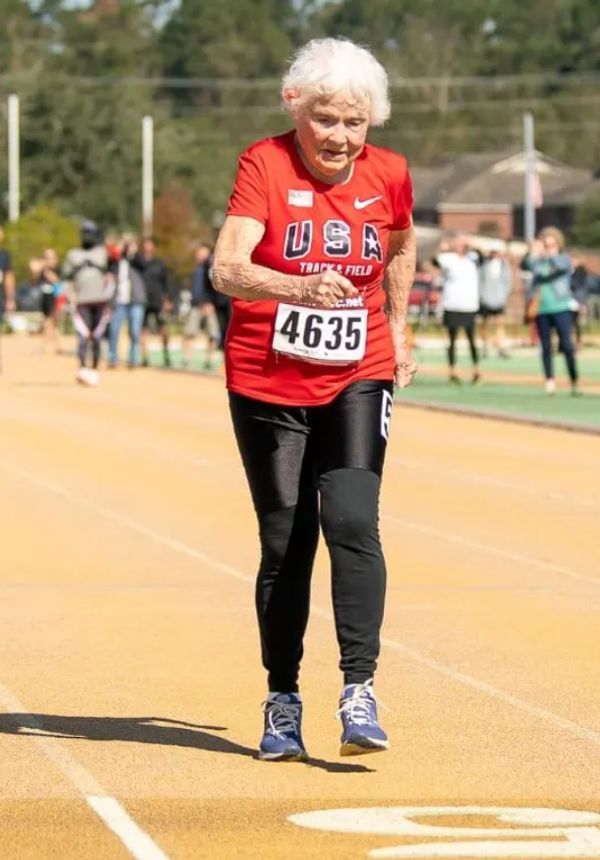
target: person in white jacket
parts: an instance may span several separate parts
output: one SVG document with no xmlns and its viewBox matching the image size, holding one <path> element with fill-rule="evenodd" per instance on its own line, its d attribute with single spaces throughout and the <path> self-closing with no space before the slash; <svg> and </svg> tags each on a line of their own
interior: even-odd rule
<svg viewBox="0 0 600 860">
<path fill-rule="evenodd" d="M 468 339 L 473 369 L 472 376 L 472 384 L 476 383 L 480 380 L 478 351 L 475 340 L 475 325 L 477 313 L 479 309 L 479 292 L 478 253 L 471 250 L 467 237 L 463 235 L 455 235 L 443 242 L 432 262 L 440 270 L 442 279 L 442 291 L 441 308 L 443 315 L 442 319 L 449 336 L 448 353 L 449 377 L 450 383 L 461 384 L 461 379 L 456 372 L 456 340 L 462 327 Z"/>
</svg>

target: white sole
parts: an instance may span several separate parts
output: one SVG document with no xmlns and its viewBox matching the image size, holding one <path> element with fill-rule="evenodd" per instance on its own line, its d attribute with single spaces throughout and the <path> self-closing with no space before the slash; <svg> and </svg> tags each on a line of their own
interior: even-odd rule
<svg viewBox="0 0 600 860">
<path fill-rule="evenodd" d="M 308 757 L 307 753 L 301 753 L 290 755 L 285 755 L 274 753 L 264 753 L 259 751 L 258 758 L 263 761 L 295 762 L 307 761 Z"/>
<path fill-rule="evenodd" d="M 368 754 L 385 751 L 389 749 L 389 742 L 385 741 L 376 742 L 372 741 L 370 746 L 364 746 L 354 743 L 342 744 L 339 751 L 340 756 L 352 756 Z"/>
</svg>

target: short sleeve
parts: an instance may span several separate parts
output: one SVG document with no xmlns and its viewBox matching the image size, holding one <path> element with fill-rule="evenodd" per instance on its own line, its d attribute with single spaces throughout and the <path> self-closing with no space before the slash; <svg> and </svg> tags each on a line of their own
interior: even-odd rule
<svg viewBox="0 0 600 860">
<path fill-rule="evenodd" d="M 237 174 L 233 190 L 229 200 L 226 214 L 229 215 L 250 217 L 264 224 L 268 219 L 269 210 L 266 172 L 263 161 L 255 149 L 251 148 L 240 156 Z"/>
<path fill-rule="evenodd" d="M 395 231 L 405 230 L 410 226 L 413 207 L 413 190 L 412 181 L 407 167 L 404 176 L 398 183 L 394 185 L 392 191 L 393 217 L 393 221 L 391 229 Z"/>
</svg>

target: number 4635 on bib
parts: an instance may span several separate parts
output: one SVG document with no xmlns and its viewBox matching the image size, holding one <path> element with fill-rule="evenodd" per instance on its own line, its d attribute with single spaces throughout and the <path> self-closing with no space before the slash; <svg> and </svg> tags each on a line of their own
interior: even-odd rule
<svg viewBox="0 0 600 860">
<path fill-rule="evenodd" d="M 302 360 L 327 364 L 346 364 L 360 361 L 364 357 L 367 334 L 367 309 L 334 309 L 330 310 L 310 308 L 280 303 L 277 312 L 272 346 L 275 351 L 289 355 Z"/>
</svg>

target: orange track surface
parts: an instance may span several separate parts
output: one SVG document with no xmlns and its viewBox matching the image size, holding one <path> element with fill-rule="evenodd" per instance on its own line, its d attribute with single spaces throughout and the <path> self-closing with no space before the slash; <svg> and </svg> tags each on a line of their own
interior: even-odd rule
<svg viewBox="0 0 600 860">
<path fill-rule="evenodd" d="M 382 532 L 389 574 L 385 637 L 376 687 L 393 747 L 388 753 L 348 760 L 338 758 L 339 725 L 334 718 L 340 685 L 325 553 L 319 553 L 303 676 L 306 739 L 310 764 L 265 764 L 254 759 L 265 689 L 253 609 L 253 577 L 257 559 L 256 525 L 229 424 L 223 380 L 146 370 L 106 372 L 97 391 L 75 386 L 73 358 L 35 355 L 34 340 L 14 336 L 3 341 L 4 372 L 0 379 L 0 485 L 3 497 L 0 591 L 0 858 L 8 858 L 222 858 L 365 858 L 373 849 L 418 844 L 419 839 L 305 829 L 287 821 L 289 815 L 317 809 L 399 805 L 552 807 L 600 812 L 600 439 L 402 408 L 395 410 L 382 505 Z M 133 849 L 88 804 L 94 796 L 111 798 L 134 825 Z"/>
</svg>

